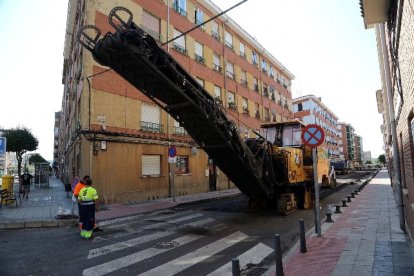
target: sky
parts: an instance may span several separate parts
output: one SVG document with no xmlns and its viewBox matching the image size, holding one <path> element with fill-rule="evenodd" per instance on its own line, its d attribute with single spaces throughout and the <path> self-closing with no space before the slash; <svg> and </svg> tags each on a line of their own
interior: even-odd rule
<svg viewBox="0 0 414 276">
<path fill-rule="evenodd" d="M 381 89 L 381 85 L 374 29 L 365 30 L 358 0 L 249 0 L 227 14 L 235 21 L 295 75 L 295 79 L 292 83 L 293 98 L 311 94 L 322 98 L 322 102 L 337 115 L 339 121 L 351 124 L 358 135 L 362 136 L 364 151 L 371 151 L 374 158 L 383 153 L 380 126 L 382 122 L 381 116 L 377 111 L 375 91 Z M 48 160 L 53 160 L 53 145 L 54 113 L 61 110 L 61 103 L 63 91 L 62 79 L 63 59 L 63 51 L 68 0 L 0 0 L 0 37 L 2 41 L 0 55 L 0 128 L 14 128 L 20 125 L 29 128 L 39 141 L 38 153 Z M 241 1 L 239 0 L 213 0 L 215 4 L 224 10 Z"/>
</svg>

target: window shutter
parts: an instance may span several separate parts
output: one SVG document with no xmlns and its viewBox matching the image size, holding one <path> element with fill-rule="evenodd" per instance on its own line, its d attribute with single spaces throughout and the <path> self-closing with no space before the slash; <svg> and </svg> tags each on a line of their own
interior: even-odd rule
<svg viewBox="0 0 414 276">
<path fill-rule="evenodd" d="M 160 110 L 158 106 L 153 105 L 145 103 L 142 103 L 141 112 L 141 121 L 154 123 L 156 124 L 160 124 Z"/>
<path fill-rule="evenodd" d="M 212 24 L 212 32 L 218 34 L 219 34 L 219 27 L 217 22 L 213 21 Z"/>
<path fill-rule="evenodd" d="M 179 45 L 185 49 L 186 48 L 185 43 L 185 36 L 182 36 L 174 40 L 175 43 Z M 174 37 L 177 37 L 182 34 L 180 31 L 176 30 L 174 30 Z"/>
<path fill-rule="evenodd" d="M 219 66 L 220 66 L 220 59 L 218 55 L 216 54 L 214 54 L 213 59 L 213 63 Z"/>
<path fill-rule="evenodd" d="M 143 11 L 142 16 L 142 21 L 144 26 L 158 34 L 160 33 L 160 20 L 149 13 L 145 11 Z"/>
<path fill-rule="evenodd" d="M 203 57 L 203 45 L 199 44 L 201 43 L 195 42 L 195 54 L 201 57 Z"/>
<path fill-rule="evenodd" d="M 159 155 L 142 155 L 142 175 L 146 176 L 151 175 L 161 175 L 161 156 Z"/>
</svg>

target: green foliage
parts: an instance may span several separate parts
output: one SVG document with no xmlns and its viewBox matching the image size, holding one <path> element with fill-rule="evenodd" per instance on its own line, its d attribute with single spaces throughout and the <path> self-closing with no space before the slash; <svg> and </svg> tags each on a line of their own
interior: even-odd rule
<svg viewBox="0 0 414 276">
<path fill-rule="evenodd" d="M 386 155 L 383 154 L 379 155 L 378 160 L 380 163 L 385 164 L 386 162 L 385 156 Z"/>
<path fill-rule="evenodd" d="M 31 155 L 29 159 L 29 164 L 38 163 L 43 163 L 48 161 L 44 159 L 40 154 L 36 153 L 32 155 Z"/>
<path fill-rule="evenodd" d="M 372 164 L 372 161 L 369 160 L 364 163 L 366 164 Z"/>
<path fill-rule="evenodd" d="M 15 152 L 18 163 L 18 174 L 21 175 L 21 167 L 23 155 L 27 152 L 36 150 L 38 146 L 38 138 L 34 137 L 30 130 L 25 127 L 18 126 L 17 128 L 3 130 L 3 135 L 7 140 L 6 151 L 11 152 Z"/>
</svg>

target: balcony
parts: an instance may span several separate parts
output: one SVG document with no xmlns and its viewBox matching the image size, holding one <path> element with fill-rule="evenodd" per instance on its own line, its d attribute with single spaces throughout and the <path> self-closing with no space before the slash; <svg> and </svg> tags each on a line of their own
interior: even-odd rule
<svg viewBox="0 0 414 276">
<path fill-rule="evenodd" d="M 249 115 L 249 111 L 247 106 L 243 106 L 242 109 L 242 114 L 247 115 Z"/>
<path fill-rule="evenodd" d="M 184 128 L 185 127 L 174 126 L 174 134 L 181 135 L 188 135 L 188 134 Z"/>
<path fill-rule="evenodd" d="M 228 102 L 228 108 L 233 110 L 237 111 L 237 104 L 236 106 L 235 102 Z"/>
<path fill-rule="evenodd" d="M 235 77 L 234 73 L 230 72 L 231 71 L 226 71 L 226 76 L 231 79 L 234 80 L 235 78 Z"/>
<path fill-rule="evenodd" d="M 222 68 L 218 65 L 213 63 L 213 70 L 214 70 L 221 73 L 222 72 Z"/>
<path fill-rule="evenodd" d="M 185 47 L 184 47 L 181 45 L 177 43 L 173 43 L 173 49 L 180 53 L 185 54 L 186 54 L 186 50 Z"/>
<path fill-rule="evenodd" d="M 269 96 L 268 91 L 268 89 L 267 88 L 263 88 L 263 96 L 268 97 Z"/>
<path fill-rule="evenodd" d="M 391 0 L 360 0 L 361 14 L 364 19 L 364 24 L 366 29 L 369 28 L 373 27 L 376 23 L 379 23 L 384 22 L 388 20 L 388 16 L 387 14 L 390 4 Z"/>
<path fill-rule="evenodd" d="M 153 30 L 152 30 L 144 25 L 141 24 L 140 27 L 142 29 L 148 34 L 156 40 L 159 41 L 163 40 L 162 39 L 162 37 L 160 33 Z"/>
<path fill-rule="evenodd" d="M 216 40 L 220 42 L 221 42 L 221 39 L 219 34 L 213 31 L 211 31 L 211 36 Z"/>
<path fill-rule="evenodd" d="M 243 79 L 241 79 L 240 82 L 242 86 L 248 87 L 248 84 L 247 80 Z"/>
<path fill-rule="evenodd" d="M 240 57 L 243 57 L 241 58 L 246 59 L 246 53 L 241 51 L 240 52 Z"/>
<path fill-rule="evenodd" d="M 225 41 L 225 46 L 230 49 L 233 50 L 233 44 L 227 41 Z"/>
<path fill-rule="evenodd" d="M 259 89 L 258 84 L 253 84 L 253 89 L 255 92 L 259 92 Z"/>
<path fill-rule="evenodd" d="M 223 105 L 223 99 L 222 101 L 221 97 L 217 96 L 214 98 L 214 101 L 220 105 Z"/>
<path fill-rule="evenodd" d="M 155 123 L 150 122 L 140 121 L 140 130 L 151 132 L 159 133 L 163 133 L 163 125 Z"/>
<path fill-rule="evenodd" d="M 204 57 L 203 57 L 199 55 L 195 54 L 195 60 L 200 63 L 203 64 L 205 63 L 205 61 Z"/>
</svg>

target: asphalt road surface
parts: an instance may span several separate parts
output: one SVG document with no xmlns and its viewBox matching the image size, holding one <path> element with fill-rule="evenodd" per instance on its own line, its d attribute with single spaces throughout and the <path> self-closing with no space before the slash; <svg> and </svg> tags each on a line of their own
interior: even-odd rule
<svg viewBox="0 0 414 276">
<path fill-rule="evenodd" d="M 231 260 L 235 257 L 239 258 L 242 275 L 260 275 L 273 264 L 273 238 L 276 233 L 281 236 L 282 250 L 286 251 L 297 242 L 299 230 L 298 221 L 304 218 L 306 230 L 310 230 L 314 224 L 314 210 L 299 210 L 285 217 L 275 215 L 275 210 L 267 209 L 251 212 L 247 211 L 248 199 L 242 195 L 232 198 L 210 201 L 198 204 L 184 205 L 174 208 L 102 222 L 101 227 L 105 230 L 97 233 L 92 241 L 81 240 L 77 228 L 31 229 L 0 231 L 0 275 L 166 275 L 231 275 Z M 338 186 L 334 191 L 323 191 L 324 198 L 321 202 L 322 212 L 332 204 L 339 204 L 344 197 L 355 189 L 362 174 L 342 179 L 342 183 L 356 182 Z"/>
</svg>

